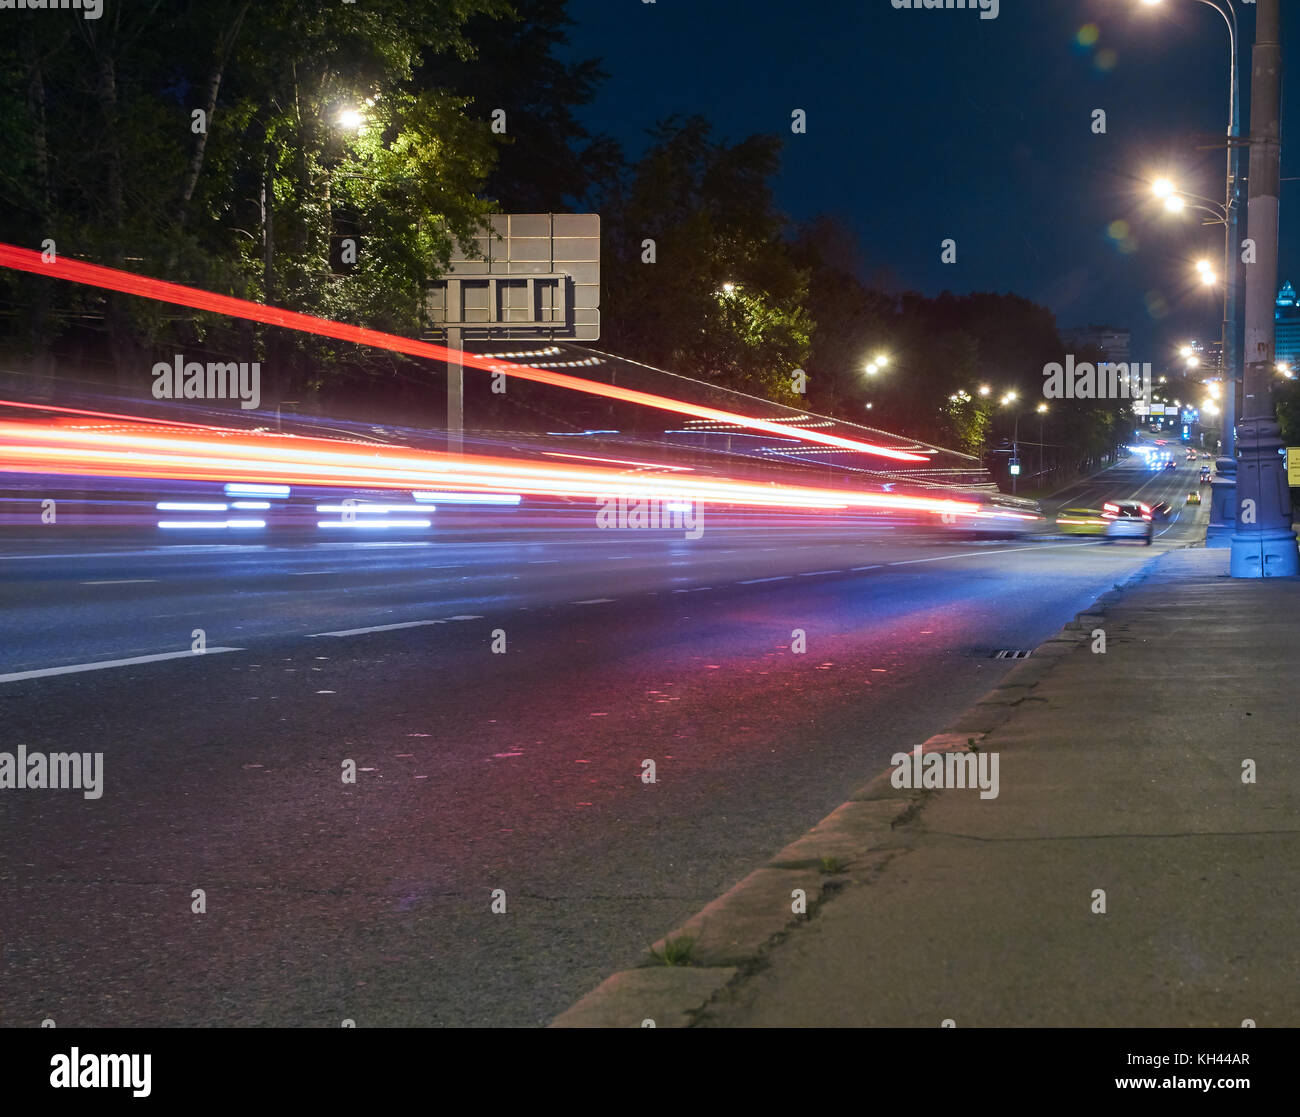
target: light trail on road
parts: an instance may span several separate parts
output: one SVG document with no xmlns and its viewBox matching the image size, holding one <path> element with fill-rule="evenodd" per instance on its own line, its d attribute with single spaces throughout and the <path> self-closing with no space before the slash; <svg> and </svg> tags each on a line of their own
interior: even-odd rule
<svg viewBox="0 0 1300 1117">
<path fill-rule="evenodd" d="M 455 491 L 515 491 L 538 496 L 680 500 L 748 506 L 839 510 L 867 508 L 974 516 L 982 514 L 978 504 L 962 500 L 751 482 L 732 479 L 650 475 L 596 467 L 525 462 L 503 458 L 403 449 L 387 453 L 337 440 L 207 428 L 203 438 L 190 429 L 172 432 L 155 426 L 136 428 L 128 415 L 92 423 L 67 419 L 30 422 L 0 421 L 0 471 L 223 482 L 265 482 L 392 489 L 447 489 Z"/>
<path fill-rule="evenodd" d="M 788 439 L 816 443 L 907 462 L 927 463 L 932 459 L 926 454 L 875 444 L 643 392 L 457 350 L 427 342 L 355 326 L 143 276 L 121 270 L 61 257 L 47 261 L 40 252 L 0 243 L 0 266 L 12 269 L 178 305 L 443 362 L 456 361 L 465 366 L 491 372 L 501 372 L 525 380 L 702 419 L 738 425 Z"/>
</svg>

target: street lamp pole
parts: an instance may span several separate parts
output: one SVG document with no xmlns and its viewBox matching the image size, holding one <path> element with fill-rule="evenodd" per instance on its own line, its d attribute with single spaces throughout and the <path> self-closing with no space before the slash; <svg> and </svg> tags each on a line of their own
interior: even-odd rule
<svg viewBox="0 0 1300 1117">
<path fill-rule="evenodd" d="M 1039 456 L 1038 484 L 1040 488 L 1044 485 L 1043 478 L 1044 431 L 1046 409 L 1039 407 L 1040 423 Z"/>
<path fill-rule="evenodd" d="M 1238 328 L 1241 264 L 1238 254 L 1240 242 L 1240 35 L 1237 14 L 1231 0 L 1198 0 L 1220 13 L 1229 31 L 1230 75 L 1226 189 L 1223 217 L 1219 218 L 1225 225 L 1224 279 L 1225 283 L 1221 357 L 1225 382 L 1229 389 L 1224 400 L 1224 455 L 1231 457 L 1234 452 L 1234 424 L 1236 412 L 1236 385 L 1238 377 Z M 1148 5 L 1156 6 L 1161 0 L 1143 0 Z"/>
<path fill-rule="evenodd" d="M 1018 425 L 1022 412 L 1017 411 L 1015 419 L 1013 434 L 1012 459 L 1018 463 L 1019 458 L 1018 453 Z M 1012 490 L 1014 496 L 1017 491 L 1018 474 L 1013 471 L 1012 478 Z"/>
<path fill-rule="evenodd" d="M 1231 458 L 1235 450 L 1236 386 L 1238 375 L 1237 323 L 1239 308 L 1240 259 L 1238 254 L 1240 219 L 1240 106 L 1239 29 L 1235 9 L 1229 0 L 1225 0 L 1226 10 L 1213 0 L 1199 0 L 1221 13 L 1228 27 L 1230 52 L 1230 97 L 1228 133 L 1224 279 L 1225 285 L 1224 312 L 1221 347 L 1221 360 L 1227 389 L 1224 428 L 1224 453 Z"/>
<path fill-rule="evenodd" d="M 1230 542 L 1230 575 L 1239 579 L 1300 575 L 1300 553 L 1292 526 L 1292 510 L 1279 430 L 1274 415 L 1271 395 L 1275 369 L 1275 322 L 1273 310 L 1277 281 L 1280 177 L 1281 51 L 1280 0 L 1258 0 L 1253 56 L 1250 163 L 1249 168 L 1249 231 L 1256 247 L 1256 262 L 1247 270 L 1245 289 L 1246 326 L 1244 352 L 1246 360 L 1234 529 Z"/>
</svg>

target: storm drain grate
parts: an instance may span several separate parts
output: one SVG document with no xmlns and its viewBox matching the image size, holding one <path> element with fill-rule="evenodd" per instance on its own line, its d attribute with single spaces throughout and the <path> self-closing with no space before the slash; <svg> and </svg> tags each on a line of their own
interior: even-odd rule
<svg viewBox="0 0 1300 1117">
<path fill-rule="evenodd" d="M 1032 655 L 1032 651 L 1028 650 L 1022 650 L 1005 649 L 997 651 L 992 657 L 995 659 L 1016 659 L 1014 660 L 1026 659 Z"/>
</svg>

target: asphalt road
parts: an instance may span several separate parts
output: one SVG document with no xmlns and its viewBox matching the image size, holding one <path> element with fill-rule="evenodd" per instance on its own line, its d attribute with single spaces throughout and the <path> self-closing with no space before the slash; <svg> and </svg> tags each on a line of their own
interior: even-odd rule
<svg viewBox="0 0 1300 1117">
<path fill-rule="evenodd" d="M 0 1024 L 312 1026 L 542 1025 L 835 807 L 851 789 L 976 700 L 1011 666 L 996 651 L 1032 647 L 1162 549 L 1203 535 L 1203 515 L 1163 525 L 1157 547 L 1078 540 L 991 542 L 900 537 L 882 527 L 848 530 L 811 519 L 799 527 L 711 526 L 698 541 L 653 531 L 538 533 L 515 541 L 202 547 L 10 545 L 0 560 L 0 750 L 104 752 L 103 798 L 66 790 L 0 792 Z M 1161 498 L 1196 487 L 1194 464 L 1156 475 L 1126 464 L 1097 479 L 1083 496 Z M 145 655 L 174 658 L 66 673 L 52 671 Z M 654 760 L 656 783 L 643 782 L 644 761 Z M 345 762 L 357 766 L 356 784 L 342 782 Z M 493 913 L 494 890 L 504 890 L 505 912 Z M 189 650 L 201 627 L 207 654 Z"/>
</svg>

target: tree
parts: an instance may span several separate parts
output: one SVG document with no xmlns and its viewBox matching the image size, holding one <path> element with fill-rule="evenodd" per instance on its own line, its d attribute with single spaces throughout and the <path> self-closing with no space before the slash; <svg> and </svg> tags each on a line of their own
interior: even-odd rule
<svg viewBox="0 0 1300 1117">
<path fill-rule="evenodd" d="M 511 0 L 509 15 L 482 15 L 468 21 L 463 32 L 476 49 L 472 59 L 446 53 L 427 60 L 415 75 L 416 88 L 449 89 L 469 98 L 475 112 L 483 116 L 499 108 L 506 112 L 506 133 L 497 137 L 497 161 L 483 188 L 504 212 L 565 212 L 594 205 L 594 196 L 609 186 L 622 168 L 622 154 L 617 144 L 607 136 L 592 136 L 578 121 L 575 110 L 590 103 L 605 75 L 596 59 L 566 62 L 556 57 L 556 51 L 567 44 L 567 0 Z"/>
<path fill-rule="evenodd" d="M 635 358 L 721 385 L 791 402 L 802 399 L 792 391 L 791 375 L 809 356 L 813 323 L 806 309 L 808 273 L 796 266 L 781 236 L 785 220 L 775 211 L 769 183 L 778 168 L 779 140 L 759 135 L 732 145 L 713 141 L 706 120 L 694 117 L 667 121 L 652 130 L 652 145 L 612 193 L 606 209 L 605 257 L 602 268 L 607 344 Z"/>
<path fill-rule="evenodd" d="M 365 5 L 303 5 L 294 0 L 198 2 L 194 0 L 144 0 L 138 5 L 108 5 L 101 21 L 24 20 L 21 33 L 0 46 L 0 139 L 0 166 L 8 168 L 0 236 L 22 244 L 53 237 L 60 251 L 180 282 L 409 331 L 417 328 L 421 282 L 444 264 L 452 242 L 476 233 L 489 206 L 480 193 L 493 164 L 488 123 L 470 113 L 467 99 L 446 90 L 414 89 L 413 71 L 435 55 L 473 56 L 463 27 L 476 16 L 508 14 L 504 0 L 371 0 Z M 151 348 L 183 344 L 246 349 L 252 333 L 244 326 L 132 298 L 35 281 L 52 301 L 46 322 L 99 315 L 120 375 L 138 377 Z M 348 354 L 301 335 L 267 335 L 280 359 L 267 366 L 271 377 L 330 366 Z M 362 242 L 357 266 L 345 274 L 330 266 L 336 221 L 346 222 Z M 347 133 L 336 124 L 341 108 L 366 106 L 367 128 Z M 31 292 L 7 277 L 9 296 L 18 302 Z M 46 327 L 44 345 L 69 326 Z"/>
<path fill-rule="evenodd" d="M 859 422 L 866 417 L 865 404 L 871 388 L 863 371 L 868 361 L 896 343 L 897 301 L 891 296 L 866 286 L 859 277 L 862 269 L 852 232 L 831 218 L 819 218 L 801 227 L 790 249 L 795 263 L 809 273 L 807 309 L 816 326 L 806 366 L 809 375 L 808 408 Z"/>
</svg>

